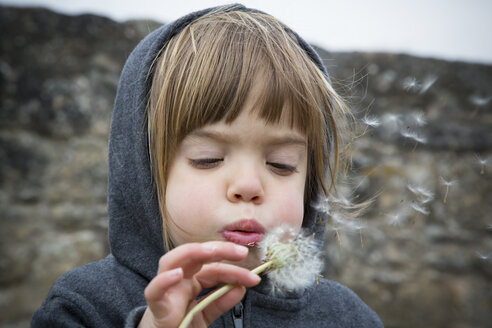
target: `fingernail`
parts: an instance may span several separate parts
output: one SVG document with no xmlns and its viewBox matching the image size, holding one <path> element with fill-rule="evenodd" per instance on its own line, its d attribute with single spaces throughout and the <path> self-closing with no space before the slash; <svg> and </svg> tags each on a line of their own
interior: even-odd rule
<svg viewBox="0 0 492 328">
<path fill-rule="evenodd" d="M 235 251 L 240 255 L 246 255 L 248 252 L 248 248 L 244 246 L 238 245 L 234 245 L 235 247 Z"/>
<path fill-rule="evenodd" d="M 250 272 L 250 276 L 252 280 L 256 281 L 256 283 L 259 283 L 261 280 L 260 276 L 259 276 L 256 274 L 252 272 Z"/>
<path fill-rule="evenodd" d="M 183 269 L 181 267 L 168 271 L 168 274 L 170 278 L 177 278 L 182 276 L 183 274 Z"/>
</svg>

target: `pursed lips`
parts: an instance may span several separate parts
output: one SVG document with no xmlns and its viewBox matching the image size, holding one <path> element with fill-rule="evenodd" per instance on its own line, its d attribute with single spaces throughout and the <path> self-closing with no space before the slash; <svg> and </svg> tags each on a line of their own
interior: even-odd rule
<svg viewBox="0 0 492 328">
<path fill-rule="evenodd" d="M 259 223 L 253 219 L 243 219 L 226 226 L 221 232 L 224 239 L 231 242 L 248 247 L 254 247 L 263 239 L 264 235 L 265 228 Z"/>
</svg>

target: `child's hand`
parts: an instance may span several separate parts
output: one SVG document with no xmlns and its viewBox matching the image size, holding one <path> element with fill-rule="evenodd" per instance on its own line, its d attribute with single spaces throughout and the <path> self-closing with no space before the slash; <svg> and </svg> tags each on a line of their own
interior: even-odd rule
<svg viewBox="0 0 492 328">
<path fill-rule="evenodd" d="M 252 287 L 260 282 L 259 276 L 244 268 L 219 262 L 223 260 L 240 261 L 248 255 L 248 248 L 231 243 L 230 242 L 213 242 L 184 244 L 168 252 L 160 258 L 158 273 L 145 289 L 145 296 L 148 306 L 140 323 L 139 327 L 177 327 L 186 314 L 196 303 L 195 299 L 203 288 L 209 288 L 221 283 L 242 285 L 235 288 L 211 304 L 200 313 L 195 316 L 192 322 L 192 327 L 206 327 L 212 322 L 239 302 L 245 294 L 245 287 Z"/>
</svg>

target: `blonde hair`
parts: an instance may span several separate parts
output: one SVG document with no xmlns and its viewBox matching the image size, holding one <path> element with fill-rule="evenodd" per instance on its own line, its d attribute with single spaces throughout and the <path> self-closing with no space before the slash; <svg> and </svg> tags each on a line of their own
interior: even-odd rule
<svg viewBox="0 0 492 328">
<path fill-rule="evenodd" d="M 334 184 L 339 161 L 340 137 L 338 129 L 347 112 L 344 104 L 321 71 L 298 43 L 297 39 L 286 26 L 271 16 L 262 13 L 242 11 L 226 11 L 218 9 L 195 20 L 174 36 L 165 44 L 153 64 L 151 72 L 152 80 L 148 105 L 148 134 L 152 171 L 156 186 L 159 205 L 163 222 L 163 233 L 166 249 L 172 247 L 166 220 L 165 188 L 170 166 L 181 141 L 193 130 L 218 121 L 232 122 L 238 115 L 257 77 L 261 75 L 265 86 L 254 107 L 259 117 L 270 123 L 278 122 L 286 109 L 291 125 L 306 135 L 308 142 L 309 165 L 305 191 L 305 202 L 311 201 L 320 192 L 328 195 Z M 325 179 L 327 166 L 329 171 L 329 188 Z"/>
</svg>

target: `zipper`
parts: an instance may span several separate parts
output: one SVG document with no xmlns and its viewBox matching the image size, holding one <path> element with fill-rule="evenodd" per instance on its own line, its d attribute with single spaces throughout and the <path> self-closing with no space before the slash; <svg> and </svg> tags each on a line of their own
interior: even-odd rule
<svg viewBox="0 0 492 328">
<path fill-rule="evenodd" d="M 234 328 L 243 328 L 243 316 L 244 312 L 243 305 L 240 301 L 239 303 L 235 305 L 232 311 L 232 315 L 234 326 Z"/>
</svg>

